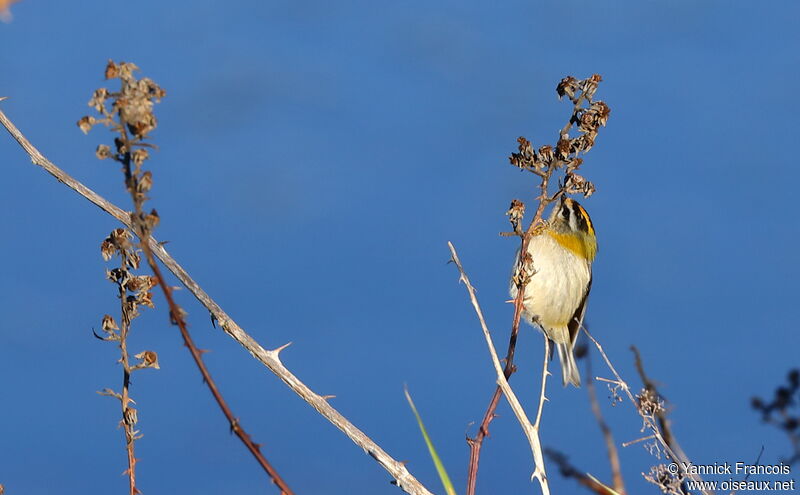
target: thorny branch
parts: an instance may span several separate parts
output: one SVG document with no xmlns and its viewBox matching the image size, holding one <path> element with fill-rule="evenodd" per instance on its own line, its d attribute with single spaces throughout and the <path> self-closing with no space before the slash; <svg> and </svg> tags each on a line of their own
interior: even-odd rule
<svg viewBox="0 0 800 495">
<path fill-rule="evenodd" d="M 289 344 L 270 350 L 265 349 L 238 325 L 171 256 L 157 240 L 151 236 L 147 244 L 155 256 L 167 267 L 210 313 L 213 319 L 218 322 L 222 330 L 242 346 L 254 357 L 285 383 L 288 387 L 379 463 L 383 468 L 395 478 L 394 483 L 405 492 L 414 495 L 429 495 L 430 493 L 408 470 L 402 462 L 396 460 L 328 403 L 326 397 L 316 393 L 295 376 L 280 360 L 280 354 Z M 29 156 L 33 164 L 42 168 L 59 181 L 115 218 L 129 228 L 133 228 L 130 212 L 126 212 L 93 191 L 62 170 L 42 155 L 16 127 L 1 110 L 0 122 Z"/>
<path fill-rule="evenodd" d="M 112 154 L 107 146 L 98 147 L 98 158 L 104 159 L 109 157 L 122 164 L 126 187 L 131 195 L 135 210 L 131 216 L 134 231 L 140 240 L 139 244 L 154 275 L 154 282 L 160 286 L 168 303 L 171 322 L 178 326 L 183 340 L 209 389 L 229 423 L 230 428 L 245 445 L 271 479 L 279 488 L 282 494 L 293 495 L 292 491 L 270 463 L 266 460 L 259 447 L 242 427 L 223 397 L 202 358 L 202 353 L 194 343 L 187 326 L 185 312 L 174 300 L 171 287 L 167 284 L 149 246 L 151 231 L 160 221 L 154 209 L 147 215 L 144 211 L 144 204 L 147 198 L 146 194 L 153 185 L 152 172 L 142 170 L 142 165 L 148 158 L 147 147 L 152 146 L 145 142 L 148 133 L 156 127 L 156 119 L 152 111 L 153 104 L 165 96 L 165 92 L 154 82 L 146 77 L 138 81 L 132 73 L 138 67 L 128 63 L 117 64 L 109 60 L 106 70 L 106 79 L 120 78 L 121 91 L 113 94 L 104 88 L 97 90 L 89 104 L 97 110 L 103 118 L 97 121 L 111 126 L 119 135 L 115 140 L 116 152 Z M 85 132 L 93 123 L 91 117 L 84 117 L 78 123 Z M 108 98 L 111 100 L 111 111 L 106 107 Z"/>
<path fill-rule="evenodd" d="M 535 423 L 531 424 L 522 406 L 508 383 L 498 357 L 474 289 L 461 263 L 453 244 L 448 242 L 452 260 L 456 265 L 460 274 L 460 279 L 466 286 L 472 304 L 481 325 L 483 332 L 497 376 L 497 384 L 502 391 L 524 431 L 531 447 L 535 465 L 532 477 L 537 479 L 544 495 L 549 495 L 549 485 L 543 462 L 543 453 L 539 433 L 541 415 L 545 398 L 544 391 L 548 374 L 547 368 L 549 349 L 548 341 L 545 336 L 545 344 L 544 365 L 542 375 L 542 389 L 539 406 Z"/>
<path fill-rule="evenodd" d="M 521 244 L 515 267 L 513 281 L 517 287 L 517 295 L 514 301 L 514 312 L 504 370 L 505 379 L 509 379 L 516 370 L 513 361 L 523 307 L 522 301 L 525 287 L 533 274 L 532 260 L 527 251 L 530 239 L 539 233 L 543 224 L 542 216 L 547 206 L 565 194 L 583 194 L 586 198 L 596 190 L 593 184 L 577 173 L 583 161 L 578 155 L 589 151 L 593 146 L 600 127 L 605 125 L 610 115 L 610 108 L 602 101 L 593 101 L 593 97 L 602 78 L 598 73 L 584 80 L 578 80 L 571 76 L 565 77 L 556 88 L 559 98 L 567 96 L 573 104 L 572 115 L 560 131 L 556 146 L 544 145 L 535 151 L 530 141 L 520 136 L 518 152 L 511 155 L 510 162 L 520 169 L 529 171 L 540 178 L 538 204 L 534 217 L 525 231 L 521 228 L 526 206 L 522 201 L 514 199 L 507 213 L 514 232 L 501 234 L 521 237 Z M 501 393 L 501 388 L 497 386 L 474 438 L 466 438 L 470 449 L 470 457 L 467 482 L 467 495 L 474 495 L 483 440 L 489 435 L 489 425 L 493 421 Z M 554 173 L 561 169 L 565 170 L 563 182 L 559 182 L 559 188 L 553 195 L 549 196 L 549 186 Z M 570 132 L 576 124 L 579 134 L 572 139 Z"/>
</svg>

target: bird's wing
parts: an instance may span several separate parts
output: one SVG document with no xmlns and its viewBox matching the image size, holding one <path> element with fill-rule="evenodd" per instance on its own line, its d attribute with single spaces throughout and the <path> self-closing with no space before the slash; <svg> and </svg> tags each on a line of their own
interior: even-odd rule
<svg viewBox="0 0 800 495">
<path fill-rule="evenodd" d="M 588 297 L 592 283 L 592 276 L 590 272 L 589 284 L 588 282 L 586 290 L 580 303 L 568 325 L 568 329 L 569 333 L 571 346 L 574 346 L 583 323 Z"/>
</svg>

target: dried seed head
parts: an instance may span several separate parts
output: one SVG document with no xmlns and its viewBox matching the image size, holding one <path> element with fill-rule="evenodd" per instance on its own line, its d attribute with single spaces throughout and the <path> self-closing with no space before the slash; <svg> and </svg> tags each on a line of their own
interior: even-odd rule
<svg viewBox="0 0 800 495">
<path fill-rule="evenodd" d="M 102 318 L 102 330 L 109 333 L 113 333 L 114 330 L 119 330 L 119 328 L 115 321 L 113 317 L 107 314 Z"/>
<path fill-rule="evenodd" d="M 516 232 L 523 218 L 525 211 L 525 206 L 523 202 L 517 199 L 513 199 L 509 209 L 506 213 L 509 217 L 509 221 L 511 222 L 512 226 Z"/>
<path fill-rule="evenodd" d="M 134 251 L 129 251 L 127 254 L 127 265 L 134 269 L 138 269 L 140 265 L 141 258 L 138 252 Z"/>
<path fill-rule="evenodd" d="M 116 252 L 116 248 L 113 243 L 106 239 L 101 245 L 101 255 L 105 261 L 109 261 Z"/>
<path fill-rule="evenodd" d="M 152 298 L 153 295 L 152 292 L 141 291 L 136 296 L 136 303 L 153 309 L 155 307 Z"/>
<path fill-rule="evenodd" d="M 579 85 L 578 81 L 572 76 L 567 76 L 561 80 L 556 89 L 558 95 L 560 100 L 566 94 L 571 100 L 574 99 L 575 93 L 578 89 Z"/>
<path fill-rule="evenodd" d="M 107 278 L 113 282 L 117 283 L 123 286 L 127 283 L 127 281 L 130 277 L 130 273 L 126 269 L 122 268 L 114 268 L 114 269 L 106 271 Z"/>
<path fill-rule="evenodd" d="M 94 92 L 92 97 L 87 105 L 93 108 L 100 113 L 104 113 L 105 109 L 105 101 L 108 96 L 108 90 L 105 88 L 99 88 Z"/>
<path fill-rule="evenodd" d="M 590 111 L 594 113 L 598 122 L 602 126 L 606 126 L 611 111 L 607 104 L 599 100 L 592 103 L 590 107 Z"/>
<path fill-rule="evenodd" d="M 572 172 L 566 173 L 564 186 L 565 190 L 568 194 L 581 194 L 585 197 L 590 197 L 595 191 L 594 185 L 579 174 Z"/>
<path fill-rule="evenodd" d="M 513 153 L 509 158 L 511 164 L 522 169 L 528 169 L 532 168 L 536 169 L 540 169 L 542 166 L 538 159 L 535 152 L 532 147 L 531 142 L 523 137 L 519 137 L 517 140 L 518 144 L 518 153 Z"/>
<path fill-rule="evenodd" d="M 108 159 L 111 155 L 111 151 L 109 146 L 104 144 L 102 144 L 97 146 L 96 153 L 96 157 L 101 160 Z"/>
<path fill-rule="evenodd" d="M 581 88 L 585 96 L 588 100 L 592 99 L 597 89 L 598 85 L 602 80 L 602 76 L 595 74 L 582 81 L 582 86 Z"/>
<path fill-rule="evenodd" d="M 548 145 L 545 145 L 539 148 L 538 154 L 540 161 L 548 165 L 552 163 L 555 155 L 552 146 Z"/>
<path fill-rule="evenodd" d="M 149 153 L 145 148 L 139 148 L 132 152 L 131 157 L 135 165 L 141 166 L 145 160 L 149 158 Z"/>
<path fill-rule="evenodd" d="M 146 192 L 151 189 L 153 184 L 152 179 L 152 174 L 149 170 L 142 173 L 142 174 L 137 183 L 137 187 L 139 192 Z"/>
<path fill-rule="evenodd" d="M 112 61 L 114 60 L 109 59 L 105 71 L 105 79 L 107 80 L 115 78 L 119 76 L 119 70 L 117 65 Z"/>
<path fill-rule="evenodd" d="M 158 361 L 158 356 L 156 352 L 152 351 L 144 351 L 140 353 L 133 356 L 141 361 L 137 365 L 137 367 L 146 368 L 151 368 L 160 369 Z"/>
<path fill-rule="evenodd" d="M 95 118 L 91 116 L 83 116 L 77 123 L 78 126 L 84 134 L 88 134 L 88 133 L 96 122 Z"/>
<path fill-rule="evenodd" d="M 570 152 L 571 148 L 571 141 L 568 136 L 561 136 L 557 142 L 556 151 L 556 155 L 559 160 L 565 160 L 568 156 Z"/>
<path fill-rule="evenodd" d="M 135 276 L 128 280 L 126 285 L 126 289 L 133 292 L 147 291 L 153 287 L 153 277 L 143 275 L 141 276 Z"/>
</svg>

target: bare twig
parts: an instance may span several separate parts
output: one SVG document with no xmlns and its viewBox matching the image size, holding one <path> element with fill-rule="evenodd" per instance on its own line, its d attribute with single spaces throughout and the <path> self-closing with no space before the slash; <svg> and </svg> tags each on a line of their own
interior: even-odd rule
<svg viewBox="0 0 800 495">
<path fill-rule="evenodd" d="M 538 480 L 544 495 L 550 495 L 549 486 L 544 465 L 542 448 L 539 436 L 539 430 L 542 410 L 545 399 L 544 393 L 548 374 L 547 367 L 549 359 L 549 347 L 545 336 L 545 353 L 543 359 L 542 388 L 539 406 L 535 424 L 531 423 L 508 382 L 498 357 L 488 328 L 474 290 L 464 270 L 453 244 L 448 242 L 452 260 L 456 265 L 460 274 L 460 280 L 465 284 L 472 304 L 481 325 L 483 332 L 497 376 L 497 382 L 524 431 L 531 447 L 535 465 L 532 477 Z"/>
<path fill-rule="evenodd" d="M 393 476 L 398 487 L 410 494 L 426 494 L 430 493 L 406 468 L 403 464 L 390 456 L 376 443 L 327 403 L 324 397 L 314 392 L 285 367 L 280 360 L 279 354 L 287 346 L 283 346 L 267 351 L 242 329 L 191 277 L 168 253 L 158 241 L 151 236 L 147 244 L 152 252 L 209 311 L 212 317 L 219 323 L 222 330 L 246 349 L 250 354 L 264 365 L 291 389 L 373 458 L 388 472 Z M 129 228 L 133 227 L 130 214 L 111 203 L 73 178 L 44 157 L 24 136 L 1 110 L 0 122 L 27 153 L 34 164 L 41 167 L 57 179 L 94 204 L 117 219 Z"/>
</svg>

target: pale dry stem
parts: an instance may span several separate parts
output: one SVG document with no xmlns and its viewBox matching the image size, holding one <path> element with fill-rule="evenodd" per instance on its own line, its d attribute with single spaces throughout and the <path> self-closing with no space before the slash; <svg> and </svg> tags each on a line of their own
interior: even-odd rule
<svg viewBox="0 0 800 495">
<path fill-rule="evenodd" d="M 479 320 L 495 370 L 497 377 L 496 383 L 501 389 L 524 432 L 531 448 L 535 467 L 531 478 L 539 482 L 543 495 L 550 495 L 549 485 L 544 465 L 543 453 L 539 435 L 540 422 L 545 399 L 545 387 L 548 374 L 547 367 L 549 359 L 549 346 L 545 336 L 545 349 L 540 400 L 535 423 L 531 423 L 518 399 L 511 388 L 506 377 L 495 348 L 492 338 L 476 296 L 475 291 L 468 278 L 452 243 L 448 242 L 452 260 L 456 265 L 460 274 L 460 279 L 464 284 L 468 291 L 471 303 Z"/>
</svg>

